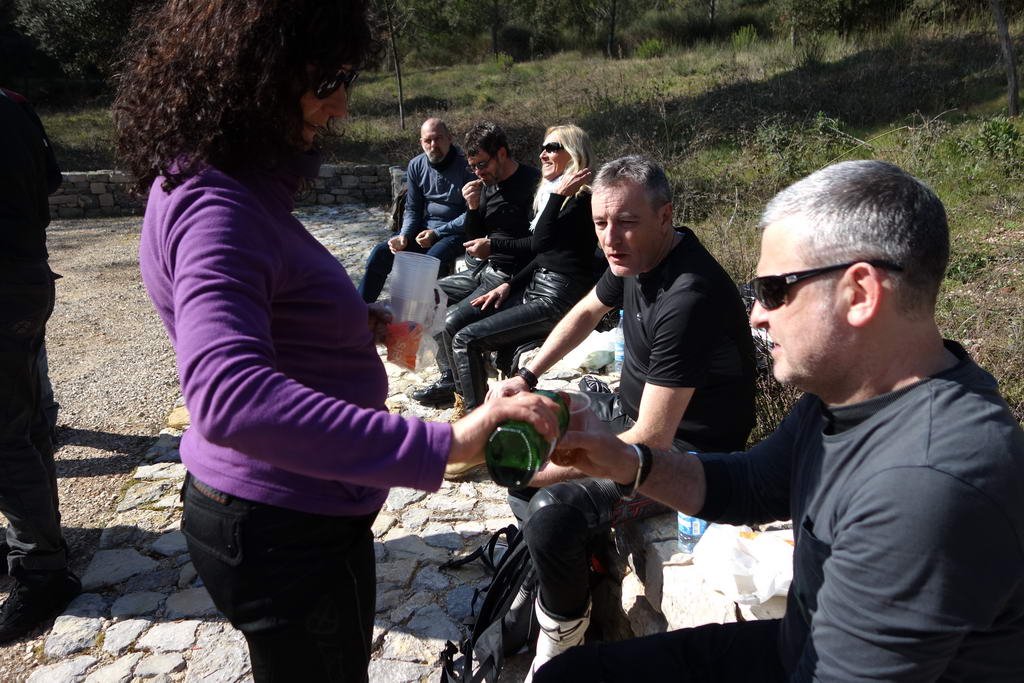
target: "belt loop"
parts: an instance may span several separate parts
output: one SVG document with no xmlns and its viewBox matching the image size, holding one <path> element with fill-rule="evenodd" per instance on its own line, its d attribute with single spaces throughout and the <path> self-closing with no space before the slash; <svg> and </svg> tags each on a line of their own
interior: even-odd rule
<svg viewBox="0 0 1024 683">
<path fill-rule="evenodd" d="M 191 473 L 186 469 L 186 474 L 184 479 L 182 485 L 179 498 L 182 503 L 184 503 L 187 489 L 188 489 L 191 479 Z"/>
</svg>

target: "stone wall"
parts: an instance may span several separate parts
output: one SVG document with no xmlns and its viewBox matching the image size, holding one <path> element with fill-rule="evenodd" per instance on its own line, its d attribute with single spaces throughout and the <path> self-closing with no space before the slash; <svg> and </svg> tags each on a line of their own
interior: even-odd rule
<svg viewBox="0 0 1024 683">
<path fill-rule="evenodd" d="M 119 171 L 99 170 L 101 171 L 63 173 L 63 185 L 49 199 L 51 218 L 67 218 L 141 214 L 144 207 L 144 200 L 132 191 L 134 179 L 130 174 Z M 385 165 L 325 165 L 321 167 L 319 176 L 313 183 L 313 187 L 301 193 L 297 199 L 299 205 L 358 203 L 385 204 L 391 201 L 394 182 L 392 169 Z M 397 169 L 403 177 L 404 172 Z"/>
</svg>

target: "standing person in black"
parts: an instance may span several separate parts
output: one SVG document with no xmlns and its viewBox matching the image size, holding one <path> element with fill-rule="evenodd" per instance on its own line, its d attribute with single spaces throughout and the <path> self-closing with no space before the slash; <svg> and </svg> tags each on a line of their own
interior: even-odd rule
<svg viewBox="0 0 1024 683">
<path fill-rule="evenodd" d="M 590 178 L 590 144 L 586 133 L 575 124 L 548 128 L 540 154 L 542 179 L 534 204 L 538 208 L 531 226 L 530 248 L 535 257 L 509 281 L 470 301 L 470 306 L 457 308 L 458 315 L 448 315 L 443 347 L 451 350 L 457 393 L 462 396 L 465 410 L 472 410 L 484 401 L 487 385 L 484 354 L 506 346 L 512 346 L 547 335 L 559 320 L 593 285 L 593 260 L 597 243 L 591 215 L 590 190 L 585 184 Z M 499 310 L 512 291 L 524 291 L 522 298 Z"/>
<path fill-rule="evenodd" d="M 46 323 L 54 307 L 54 277 L 49 267 L 45 231 L 49 221 L 48 195 L 60 185 L 61 175 L 42 124 L 25 98 L 11 91 L 0 89 L 0 220 L 0 511 L 8 519 L 6 569 L 17 580 L 0 613 L 0 643 L 14 640 L 58 615 L 80 591 L 79 579 L 68 571 L 66 547 L 61 530 L 53 443 L 41 403 L 39 356 L 44 340 Z"/>
<path fill-rule="evenodd" d="M 483 121 L 474 125 L 467 134 L 463 146 L 470 168 L 478 178 L 463 185 L 463 195 L 468 205 L 464 226 L 468 240 L 465 244 L 469 270 L 441 279 L 438 284 L 450 299 L 446 319 L 460 319 L 473 308 L 469 302 L 510 280 L 532 257 L 529 231 L 532 201 L 541 175 L 537 169 L 519 163 L 511 157 L 505 132 L 493 122 Z M 441 349 L 437 357 L 442 376 L 437 382 L 413 393 L 413 398 L 426 405 L 440 405 L 452 402 L 455 397 L 455 383 L 451 365 L 450 351 L 438 340 Z"/>
<path fill-rule="evenodd" d="M 540 375 L 588 336 L 602 316 L 613 307 L 624 309 L 625 357 L 619 394 L 590 393 L 592 408 L 622 442 L 681 452 L 743 449 L 754 423 L 754 364 L 751 334 L 737 288 L 721 266 L 688 228 L 673 229 L 671 188 L 662 169 L 644 157 L 622 157 L 603 166 L 594 180 L 591 204 L 596 235 L 609 266 L 595 288 L 569 311 L 548 337 L 538 354 L 513 378 L 491 387 L 488 398 L 534 389 Z M 590 617 L 587 547 L 591 540 L 616 525 L 665 511 L 666 507 L 644 496 L 633 497 L 610 479 L 585 478 L 577 469 L 549 464 L 530 481 L 533 488 L 510 494 L 509 501 L 518 517 L 528 520 L 522 529 L 537 571 L 539 589 L 535 612 L 542 629 L 530 674 L 552 657 L 582 642 Z"/>
</svg>

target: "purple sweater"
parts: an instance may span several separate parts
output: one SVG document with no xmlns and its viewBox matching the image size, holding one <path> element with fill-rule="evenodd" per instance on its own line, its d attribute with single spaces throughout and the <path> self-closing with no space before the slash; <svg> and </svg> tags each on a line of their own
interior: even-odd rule
<svg viewBox="0 0 1024 683">
<path fill-rule="evenodd" d="M 387 377 L 368 328 L 368 311 L 343 267 L 291 214 L 300 176 L 315 176 L 319 160 L 307 154 L 290 171 L 233 177 L 209 168 L 166 194 L 158 177 L 151 189 L 142 231 L 140 266 L 144 283 L 175 348 L 181 386 L 193 423 L 181 442 L 182 461 L 196 478 L 231 495 L 301 511 L 331 515 L 362 515 L 379 509 L 391 485 L 435 491 L 440 485 L 451 441 L 450 425 L 392 416 L 385 408 Z"/>
</svg>

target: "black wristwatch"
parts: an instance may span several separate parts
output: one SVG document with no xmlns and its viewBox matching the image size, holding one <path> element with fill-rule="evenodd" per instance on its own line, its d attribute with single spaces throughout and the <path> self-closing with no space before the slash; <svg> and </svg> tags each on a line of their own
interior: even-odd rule
<svg viewBox="0 0 1024 683">
<path fill-rule="evenodd" d="M 521 367 L 516 374 L 525 381 L 530 391 L 532 391 L 536 389 L 538 382 L 537 376 L 525 367 Z"/>
<path fill-rule="evenodd" d="M 653 451 L 647 446 L 643 444 L 631 444 L 635 451 L 638 457 L 638 467 L 635 480 L 629 484 L 622 484 L 616 483 L 618 493 L 624 498 L 628 500 L 634 498 L 638 487 L 644 483 L 651 471 L 653 463 Z"/>
</svg>

